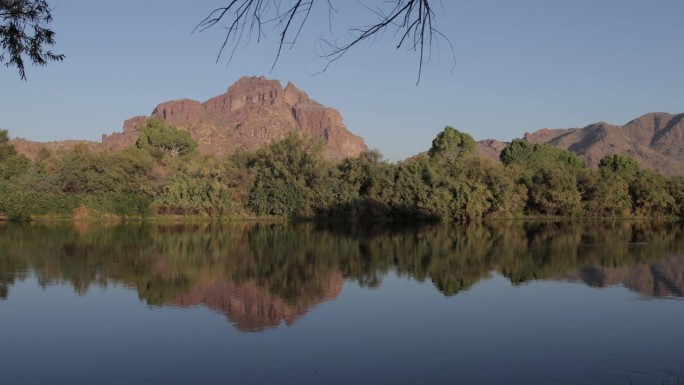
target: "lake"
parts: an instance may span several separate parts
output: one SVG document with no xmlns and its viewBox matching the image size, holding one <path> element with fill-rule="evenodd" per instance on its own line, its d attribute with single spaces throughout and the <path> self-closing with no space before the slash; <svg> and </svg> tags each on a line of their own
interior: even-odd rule
<svg viewBox="0 0 684 385">
<path fill-rule="evenodd" d="M 684 381 L 684 224 L 624 221 L 615 223 L 537 223 L 505 222 L 474 225 L 376 226 L 244 222 L 220 225 L 49 223 L 0 223 L 0 384 L 574 384 L 657 384 Z"/>
</svg>

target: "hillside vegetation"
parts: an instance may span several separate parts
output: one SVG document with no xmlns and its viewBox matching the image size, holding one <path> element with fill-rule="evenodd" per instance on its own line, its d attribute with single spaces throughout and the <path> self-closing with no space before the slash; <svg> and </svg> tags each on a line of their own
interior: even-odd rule
<svg viewBox="0 0 684 385">
<path fill-rule="evenodd" d="M 490 218 L 553 217 L 680 217 L 684 215 L 684 178 L 666 176 L 642 169 L 633 159 L 622 155 L 609 155 L 600 160 L 598 170 L 588 168 L 574 152 L 547 145 L 515 140 L 501 152 L 501 163 L 476 156 L 476 143 L 470 135 L 448 127 L 438 134 L 427 153 L 396 164 L 385 162 L 379 152 L 371 151 L 337 161 L 324 157 L 321 142 L 293 133 L 259 150 L 220 156 L 197 153 L 197 144 L 189 134 L 153 118 L 141 130 L 135 145 L 116 151 L 107 152 L 93 151 L 88 145 L 78 145 L 66 152 L 53 152 L 43 147 L 33 161 L 17 153 L 9 141 L 6 131 L 0 131 L 0 214 L 9 219 L 56 218 L 145 218 L 162 215 L 216 218 L 274 217 L 283 218 L 330 218 L 354 221 L 391 220 L 434 220 L 464 222 Z"/>
</svg>

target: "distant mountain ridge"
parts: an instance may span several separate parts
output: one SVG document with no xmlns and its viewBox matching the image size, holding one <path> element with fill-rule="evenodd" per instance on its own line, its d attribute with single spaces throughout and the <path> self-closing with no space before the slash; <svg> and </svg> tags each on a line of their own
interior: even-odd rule
<svg viewBox="0 0 684 385">
<path fill-rule="evenodd" d="M 42 143 L 19 139 L 11 140 L 17 151 L 33 159 L 43 147 L 59 152 L 67 151 L 80 142 L 95 150 L 118 150 L 131 146 L 136 142 L 141 127 L 151 118 L 158 118 L 189 132 L 198 143 L 199 152 L 218 155 L 229 154 L 237 150 L 254 150 L 280 139 L 290 132 L 298 132 L 319 140 L 324 144 L 324 154 L 329 160 L 356 156 L 369 149 L 362 138 L 348 131 L 338 111 L 321 105 L 291 83 L 283 87 L 279 81 L 258 77 L 243 77 L 228 88 L 227 92 L 202 103 L 188 98 L 160 103 L 149 116 L 139 116 L 126 120 L 122 132 L 103 134 L 101 143 L 84 141 L 63 141 Z M 582 128 L 544 129 L 524 134 L 523 139 L 532 143 L 547 144 L 574 151 L 592 167 L 596 168 L 601 158 L 610 154 L 622 154 L 634 158 L 642 167 L 669 175 L 684 175 L 684 114 L 657 112 L 643 115 L 621 126 L 600 122 Z M 508 144 L 491 138 L 477 143 L 477 154 L 498 161 L 500 152 Z"/>
<path fill-rule="evenodd" d="M 611 154 L 621 154 L 634 158 L 643 168 L 660 172 L 667 175 L 684 175 L 684 114 L 675 115 L 662 112 L 644 114 L 622 126 L 613 125 L 603 122 L 594 123 L 583 128 L 553 129 L 546 128 L 530 133 L 525 133 L 523 139 L 528 142 L 540 144 L 548 144 L 575 152 L 592 168 L 596 168 L 601 158 Z M 482 156 L 498 160 L 498 155 L 507 143 L 502 142 L 492 139 L 478 141 L 478 153 Z"/>
<path fill-rule="evenodd" d="M 659 112 L 646 114 L 633 120 L 622 126 L 613 125 L 603 122 L 592 124 L 583 128 L 560 129 L 554 130 L 544 129 L 531 133 L 525 133 L 524 140 L 534 143 L 546 143 L 575 152 L 586 161 L 590 167 L 597 167 L 600 159 L 607 155 L 616 153 L 632 157 L 644 168 L 658 171 L 664 174 L 671 175 L 684 174 L 684 114 L 673 115 L 668 113 Z"/>
</svg>

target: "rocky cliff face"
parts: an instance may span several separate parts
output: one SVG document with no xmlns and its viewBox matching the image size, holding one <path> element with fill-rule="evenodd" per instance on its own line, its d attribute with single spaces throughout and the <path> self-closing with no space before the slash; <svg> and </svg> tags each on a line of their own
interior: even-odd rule
<svg viewBox="0 0 684 385">
<path fill-rule="evenodd" d="M 544 129 L 531 133 L 525 133 L 524 139 L 533 143 L 549 144 L 576 152 L 581 157 L 592 167 L 597 167 L 601 158 L 610 154 L 620 154 L 630 156 L 639 162 L 642 167 L 670 175 L 679 175 L 684 174 L 684 114 L 674 115 L 666 113 L 649 113 L 631 121 L 623 126 L 617 126 L 601 122 L 590 125 L 583 128 L 560 129 L 554 130 Z"/>
<path fill-rule="evenodd" d="M 339 113 L 312 100 L 303 92 L 289 82 L 284 89 L 278 80 L 269 80 L 262 77 L 244 77 L 228 88 L 227 92 L 203 103 L 187 99 L 166 102 L 158 105 L 149 117 L 135 117 L 124 122 L 124 132 L 102 136 L 102 144 L 106 149 L 117 150 L 134 144 L 138 137 L 140 128 L 151 117 L 161 119 L 174 126 L 189 131 L 198 142 L 198 151 L 218 155 L 231 153 L 238 149 L 245 150 L 254 150 L 273 141 L 281 139 L 293 131 L 321 140 L 325 145 L 324 152 L 328 158 L 337 159 L 349 156 L 356 156 L 367 149 L 363 139 L 350 133 L 346 128 Z"/>
</svg>

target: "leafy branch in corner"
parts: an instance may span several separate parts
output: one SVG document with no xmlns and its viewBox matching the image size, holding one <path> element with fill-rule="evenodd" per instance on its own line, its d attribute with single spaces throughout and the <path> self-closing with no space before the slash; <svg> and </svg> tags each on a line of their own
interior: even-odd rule
<svg viewBox="0 0 684 385">
<path fill-rule="evenodd" d="M 63 61 L 66 55 L 58 54 L 44 48 L 47 46 L 53 46 L 55 42 L 55 33 L 46 27 L 52 20 L 51 9 L 46 0 L 0 0 L 0 45 L 2 49 L 0 53 L 0 63 L 4 63 L 6 67 L 16 67 L 22 80 L 26 80 L 25 63 L 25 55 L 35 65 L 45 66 L 49 61 Z"/>
</svg>

